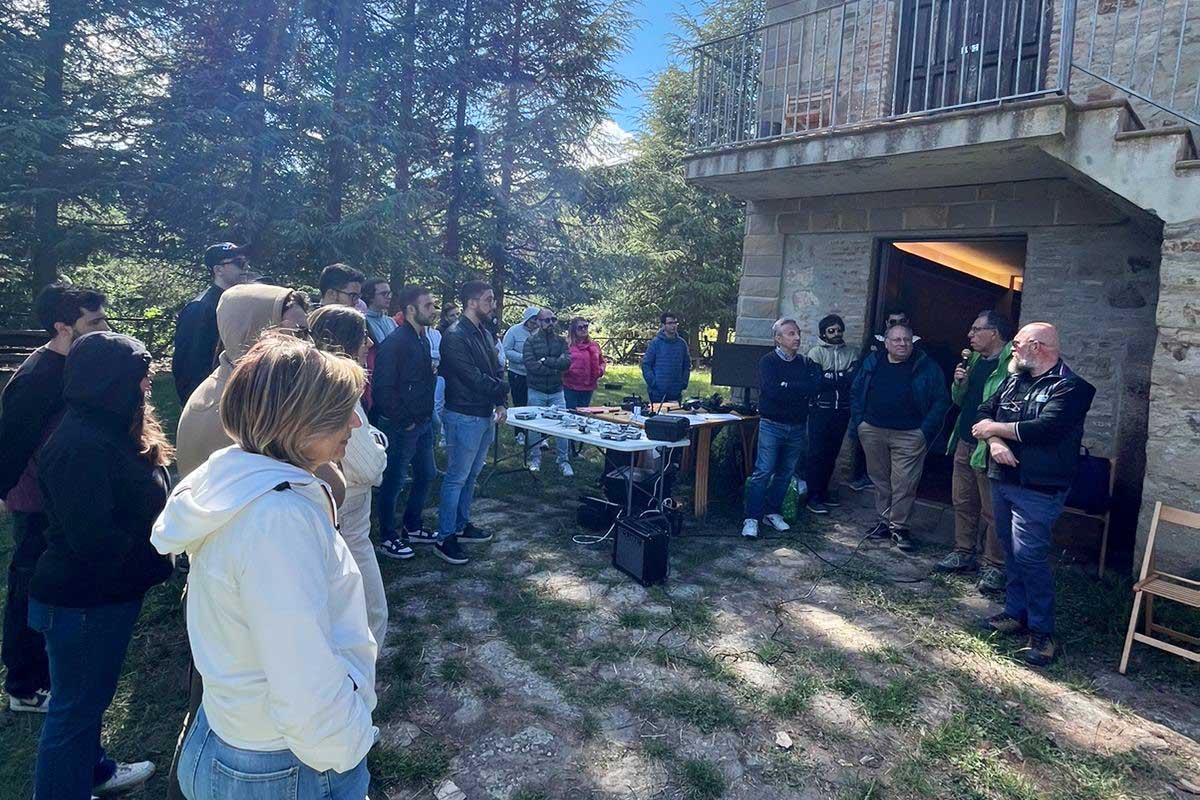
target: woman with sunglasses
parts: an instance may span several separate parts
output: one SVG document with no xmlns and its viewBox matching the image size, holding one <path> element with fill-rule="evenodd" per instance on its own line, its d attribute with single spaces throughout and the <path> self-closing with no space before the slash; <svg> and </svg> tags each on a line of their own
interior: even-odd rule
<svg viewBox="0 0 1200 800">
<path fill-rule="evenodd" d="M 571 358 L 571 367 L 563 374 L 563 383 L 566 406 L 571 409 L 589 406 L 599 381 L 606 369 L 606 363 L 599 346 L 589 335 L 590 322 L 581 316 L 576 316 L 570 322 L 568 329 L 568 341 Z"/>
</svg>

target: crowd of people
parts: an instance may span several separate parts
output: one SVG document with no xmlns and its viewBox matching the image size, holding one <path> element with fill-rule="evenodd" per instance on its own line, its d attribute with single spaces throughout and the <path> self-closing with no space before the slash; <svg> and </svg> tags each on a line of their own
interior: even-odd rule
<svg viewBox="0 0 1200 800">
<path fill-rule="evenodd" d="M 746 486 L 743 537 L 757 539 L 762 522 L 781 532 L 791 527 L 781 512 L 790 485 L 807 491 L 807 512 L 822 517 L 841 504 L 829 484 L 847 432 L 854 451 L 850 488 L 860 491 L 868 487 L 858 482 L 859 450 L 868 483 L 874 488 L 876 521 L 863 537 L 889 540 L 900 552 L 914 549 L 911 522 L 928 452 L 946 439 L 953 465 L 954 547 L 933 569 L 944 572 L 977 572 L 981 592 L 1004 592 L 1004 611 L 981 622 L 989 632 L 1028 637 L 1022 656 L 1032 665 L 1045 666 L 1055 659 L 1053 582 L 1048 558 L 1053 524 L 1061 513 L 1078 467 L 1085 420 L 1096 390 L 1062 362 L 1059 335 L 1053 325 L 1033 322 L 1016 332 L 1006 315 L 992 308 L 979 313 L 967 333 L 970 348 L 948 382 L 940 366 L 922 350 L 905 311 L 889 312 L 885 328 L 861 354 L 846 345 L 843 318 L 830 314 L 818 324 L 819 344 L 800 354 L 801 327 L 794 318 L 781 318 L 773 324 L 774 349 L 759 360 L 759 437 L 755 468 Z"/>
<path fill-rule="evenodd" d="M 12 514 L 16 546 L 9 572 L 3 647 L 9 710 L 45 714 L 34 776 L 38 800 L 78 800 L 121 793 L 144 783 L 156 769 L 150 762 L 115 763 L 101 745 L 101 730 L 146 592 L 186 567 L 185 607 L 192 666 L 189 707 L 171 766 L 170 798 L 364 798 L 367 790 L 366 754 L 375 741 L 375 660 L 388 632 L 388 604 L 377 557 L 411 560 L 421 544 L 453 566 L 469 562 L 468 548 L 493 539 L 471 520 L 475 487 L 508 405 L 579 408 L 589 405 L 607 364 L 585 318 L 574 317 L 561 336 L 555 311 L 532 306 L 498 339 L 494 291 L 486 282 L 470 281 L 440 311 L 426 286 L 393 287 L 340 263 L 322 270 L 316 304 L 297 289 L 266 284 L 251 271 L 244 247 L 221 242 L 203 254 L 211 285 L 179 313 L 172 370 L 182 409 L 173 446 L 148 401 L 153 361 L 140 341 L 108 330 L 103 293 L 59 283 L 43 289 L 33 311 L 51 339 L 24 361 L 4 390 L 0 432 L 0 496 Z M 803 481 L 809 513 L 826 516 L 839 503 L 830 481 L 848 430 L 875 490 L 878 521 L 868 534 L 911 549 L 910 519 L 926 451 L 939 441 L 951 402 L 961 409 L 948 438 L 954 461 L 955 546 L 937 569 L 981 572 L 981 589 L 1006 588 L 1005 610 L 985 623 L 1001 634 L 1029 634 L 1031 664 L 1053 660 L 1053 588 L 1047 561 L 1050 527 L 1061 510 L 1094 389 L 1063 364 L 1055 328 L 1039 322 L 1017 332 L 999 312 L 984 311 L 969 331 L 974 354 L 958 368 L 949 387 L 900 314 L 864 355 L 851 350 L 837 314 L 819 322 L 820 344 L 800 354 L 801 327 L 790 317 L 774 323 L 775 348 L 760 363 L 758 460 L 747 485 L 744 537 L 757 537 L 760 520 L 785 531 L 781 505 L 792 481 Z M 674 314 L 666 313 L 640 364 L 651 403 L 680 400 L 690 381 L 691 358 Z M 447 451 L 434 520 L 422 518 L 438 473 L 434 453 L 440 441 Z M 562 475 L 572 476 L 569 442 L 559 439 L 554 452 Z M 521 441 L 538 472 L 544 443 Z M 377 544 L 370 538 L 373 508 L 379 518 Z"/>
</svg>

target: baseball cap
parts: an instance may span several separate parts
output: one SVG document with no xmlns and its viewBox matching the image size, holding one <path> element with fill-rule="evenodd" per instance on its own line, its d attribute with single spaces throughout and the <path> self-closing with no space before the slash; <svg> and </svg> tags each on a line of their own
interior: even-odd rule
<svg viewBox="0 0 1200 800">
<path fill-rule="evenodd" d="M 219 264 L 224 261 L 240 256 L 247 257 L 250 250 L 248 246 L 239 246 L 231 242 L 223 242 L 208 246 L 204 253 L 204 260 L 205 266 L 210 268 Z"/>
</svg>

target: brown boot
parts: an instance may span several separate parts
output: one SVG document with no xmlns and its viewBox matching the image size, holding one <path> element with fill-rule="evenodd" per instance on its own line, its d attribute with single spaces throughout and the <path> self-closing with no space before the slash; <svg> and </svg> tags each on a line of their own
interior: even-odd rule
<svg viewBox="0 0 1200 800">
<path fill-rule="evenodd" d="M 1037 667 L 1047 667 L 1056 659 L 1058 652 L 1057 645 L 1051 635 L 1037 632 L 1031 632 L 1029 640 L 1028 648 L 1023 651 L 1023 658 L 1029 665 Z"/>
<path fill-rule="evenodd" d="M 1025 623 L 1010 616 L 1006 613 L 1002 612 L 980 621 L 980 628 L 986 633 L 998 633 L 1004 636 L 1013 636 L 1024 635 L 1028 633 Z"/>
</svg>

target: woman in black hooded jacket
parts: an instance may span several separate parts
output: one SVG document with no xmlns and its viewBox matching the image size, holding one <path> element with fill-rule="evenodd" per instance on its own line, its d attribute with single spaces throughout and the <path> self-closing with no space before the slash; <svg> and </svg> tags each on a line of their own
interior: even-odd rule
<svg viewBox="0 0 1200 800">
<path fill-rule="evenodd" d="M 114 697 L 125 654 L 147 589 L 168 579 L 172 565 L 149 544 L 150 527 L 165 503 L 171 484 L 165 466 L 173 452 L 148 402 L 150 354 L 136 339 L 110 332 L 96 332 L 77 338 L 67 356 L 64 374 L 65 416 L 39 454 L 39 479 L 49 521 L 46 552 L 39 558 L 31 585 L 30 626 L 44 634 L 54 690 L 39 741 L 34 794 L 40 800 L 81 800 L 125 791 L 147 780 L 154 772 L 153 763 L 115 764 L 100 746 L 102 716 Z"/>
</svg>

